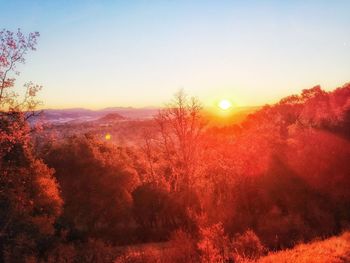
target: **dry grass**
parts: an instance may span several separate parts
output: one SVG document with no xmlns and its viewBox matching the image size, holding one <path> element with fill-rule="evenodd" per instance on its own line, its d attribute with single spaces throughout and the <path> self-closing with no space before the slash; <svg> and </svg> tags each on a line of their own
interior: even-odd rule
<svg viewBox="0 0 350 263">
<path fill-rule="evenodd" d="M 335 263 L 350 262 L 350 232 L 347 232 L 339 236 L 334 237 L 321 241 L 317 241 L 306 244 L 302 244 L 297 246 L 293 249 L 289 249 L 284 251 L 273 253 L 261 258 L 256 262 L 261 263 L 269 263 L 276 262 L 280 263 L 284 262 L 293 263 Z"/>
<path fill-rule="evenodd" d="M 237 258 L 235 262 L 246 263 L 325 263 L 350 263 L 350 232 L 346 232 L 341 235 L 321 241 L 316 241 L 298 245 L 292 249 L 271 253 L 255 261 L 243 258 Z M 196 262 L 198 261 L 177 260 L 173 257 L 174 249 L 169 242 L 165 243 L 154 243 L 128 247 L 124 247 L 124 256 L 118 258 L 115 262 L 131 263 L 144 262 L 157 262 L 161 263 L 166 262 Z"/>
</svg>

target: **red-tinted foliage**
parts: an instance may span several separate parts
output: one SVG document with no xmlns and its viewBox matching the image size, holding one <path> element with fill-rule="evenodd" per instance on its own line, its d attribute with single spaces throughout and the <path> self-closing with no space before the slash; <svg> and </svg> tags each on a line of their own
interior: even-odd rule
<svg viewBox="0 0 350 263">
<path fill-rule="evenodd" d="M 40 244 L 55 234 L 54 223 L 62 211 L 62 201 L 52 169 L 48 168 L 44 162 L 37 157 L 34 153 L 30 138 L 31 128 L 26 120 L 34 114 L 35 107 L 39 103 L 35 98 L 36 94 L 40 87 L 31 83 L 25 85 L 27 91 L 20 101 L 14 89 L 15 79 L 13 74 L 19 74 L 16 70 L 16 64 L 25 62 L 24 55 L 30 50 L 35 50 L 36 40 L 39 33 L 32 33 L 26 36 L 19 31 L 15 33 L 3 30 L 0 33 L 0 261 L 11 262 L 27 261 L 34 260 L 41 249 Z"/>
<path fill-rule="evenodd" d="M 115 117 L 111 119 L 102 118 L 103 122 L 111 121 L 116 131 L 108 131 L 114 139 L 103 142 L 85 130 L 95 131 L 99 137 L 104 130 L 92 129 L 93 124 L 58 125 L 44 130 L 45 136 L 35 133 L 27 120 L 32 117 L 39 102 L 35 98 L 40 86 L 28 83 L 22 99 L 14 91 L 16 64 L 24 62 L 24 55 L 35 48 L 38 32 L 25 36 L 20 32 L 0 31 L 0 261 L 15 262 L 14 255 L 19 255 L 23 261 L 72 262 L 112 262 L 119 252 L 118 262 L 218 262 L 255 260 L 269 249 L 279 249 L 318 237 L 336 234 L 350 224 L 350 172 L 348 162 L 350 154 L 350 83 L 329 93 L 318 86 L 282 99 L 274 105 L 267 105 L 248 116 L 242 123 L 224 127 L 205 125 L 205 116 L 198 101 L 187 97 L 182 91 L 176 94 L 173 101 L 161 111 L 154 120 L 128 122 L 124 120 L 119 124 Z M 143 249 L 128 248 L 121 252 L 112 246 L 148 241 L 168 242 L 169 248 L 150 247 Z M 131 141 L 120 146 L 112 143 L 121 143 L 126 137 Z M 58 136 L 52 136 L 52 131 L 57 131 Z M 33 147 L 33 137 L 38 144 Z"/>
</svg>

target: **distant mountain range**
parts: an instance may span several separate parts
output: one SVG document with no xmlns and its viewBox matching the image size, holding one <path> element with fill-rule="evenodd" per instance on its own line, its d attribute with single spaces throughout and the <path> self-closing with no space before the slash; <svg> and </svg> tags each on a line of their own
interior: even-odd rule
<svg viewBox="0 0 350 263">
<path fill-rule="evenodd" d="M 121 107 L 111 107 L 99 110 L 93 110 L 81 108 L 61 109 L 44 109 L 40 115 L 39 119 L 44 122 L 57 124 L 70 123 L 79 123 L 92 121 L 105 122 L 111 122 L 129 120 L 143 120 L 151 118 L 159 112 L 159 108 L 143 108 Z M 246 116 L 260 108 L 261 107 L 237 107 L 225 114 L 221 114 L 222 112 L 216 108 L 206 108 L 204 112 L 205 116 L 214 124 L 229 124 L 241 122 Z"/>
<path fill-rule="evenodd" d="M 120 119 L 118 120 L 129 119 L 146 119 L 151 118 L 157 113 L 159 109 L 155 108 L 148 108 L 116 107 L 112 107 L 99 110 L 91 110 L 82 108 L 60 109 L 45 109 L 41 110 L 40 119 L 45 122 L 56 123 L 81 122 L 98 120 L 101 119 L 105 121 L 108 119 L 113 120 Z"/>
</svg>

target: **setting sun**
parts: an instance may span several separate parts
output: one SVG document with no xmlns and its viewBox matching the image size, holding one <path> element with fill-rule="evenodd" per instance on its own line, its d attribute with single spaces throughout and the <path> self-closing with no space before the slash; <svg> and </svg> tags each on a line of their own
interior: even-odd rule
<svg viewBox="0 0 350 263">
<path fill-rule="evenodd" d="M 231 108 L 232 107 L 232 103 L 229 101 L 225 99 L 224 99 L 220 101 L 218 105 L 220 109 L 225 110 L 227 110 Z"/>
</svg>

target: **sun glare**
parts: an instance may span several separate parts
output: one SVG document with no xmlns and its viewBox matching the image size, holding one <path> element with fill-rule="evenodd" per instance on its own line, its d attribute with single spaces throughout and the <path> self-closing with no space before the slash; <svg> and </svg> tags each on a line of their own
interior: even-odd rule
<svg viewBox="0 0 350 263">
<path fill-rule="evenodd" d="M 111 138 L 111 134 L 109 133 L 108 132 L 105 136 L 106 141 L 107 140 L 110 140 Z"/>
<path fill-rule="evenodd" d="M 225 99 L 224 99 L 220 101 L 218 105 L 220 109 L 225 110 L 227 110 L 231 108 L 232 106 L 231 102 Z"/>
</svg>

